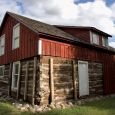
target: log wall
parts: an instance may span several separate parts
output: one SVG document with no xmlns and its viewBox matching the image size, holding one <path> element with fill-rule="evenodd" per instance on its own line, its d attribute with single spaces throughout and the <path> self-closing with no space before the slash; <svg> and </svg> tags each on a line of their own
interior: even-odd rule
<svg viewBox="0 0 115 115">
<path fill-rule="evenodd" d="M 61 101 L 66 101 L 74 98 L 73 95 L 74 97 L 73 92 L 74 94 L 73 90 L 74 92 L 73 85 L 72 70 L 72 60 L 60 59 L 54 59 L 53 68 L 54 85 L 54 98 L 56 102 Z"/>
<path fill-rule="evenodd" d="M 18 99 L 22 99 L 25 101 L 27 101 L 33 104 L 47 105 L 51 103 L 57 103 L 61 101 L 62 102 L 67 102 L 71 100 L 76 100 L 83 97 L 79 97 L 79 84 L 78 65 L 78 60 L 69 59 L 65 58 L 53 57 L 47 56 L 43 56 L 41 57 L 35 57 L 25 60 L 20 61 L 21 67 L 20 75 L 19 88 L 18 90 L 14 92 L 15 91 L 10 90 L 10 96 L 17 98 L 17 93 L 18 95 Z M 89 96 L 102 95 L 103 93 L 103 67 L 102 63 L 100 63 L 88 61 L 89 79 Z M 2 92 L 4 94 L 8 95 L 8 90 L 12 88 L 9 88 L 9 87 L 11 80 L 11 75 L 9 78 L 10 68 L 10 64 L 6 65 L 5 66 L 5 71 L 4 76 L 0 81 L 0 87 L 1 85 L 0 92 Z M 19 91 L 18 93 L 16 92 Z M 36 73 L 35 71 L 36 69 Z"/>
<path fill-rule="evenodd" d="M 103 67 L 101 63 L 90 62 L 88 65 L 89 73 L 89 89 L 90 95 L 102 95 L 104 93 L 103 90 L 104 86 L 102 85 L 104 84 L 103 79 L 103 70 L 102 72 Z"/>
<path fill-rule="evenodd" d="M 17 91 L 19 91 L 18 95 L 18 99 L 21 99 L 30 103 L 31 103 L 35 104 L 33 103 L 39 104 L 40 99 L 39 96 L 39 90 L 40 86 L 38 85 L 40 85 L 39 80 L 40 75 L 39 72 L 40 74 L 39 69 L 39 57 L 36 57 L 36 63 L 34 60 L 35 56 L 34 58 L 32 58 L 25 60 L 21 60 L 20 63 L 21 67 L 20 74 L 19 89 L 15 91 L 14 92 L 11 88 L 10 92 L 10 96 L 16 98 L 17 98 Z M 35 69 L 34 65 L 36 65 L 36 72 L 34 71 Z M 12 81 L 10 80 L 9 80 L 10 82 Z M 34 91 L 34 95 L 33 93 Z M 33 87 L 34 86 L 36 87 Z"/>
<path fill-rule="evenodd" d="M 41 97 L 41 104 L 46 104 L 46 105 L 53 102 L 54 103 L 65 101 L 74 100 L 76 100 L 76 97 L 78 97 L 78 99 L 83 97 L 79 97 L 79 83 L 78 66 L 78 60 L 74 60 L 70 59 L 55 57 L 44 56 L 40 58 L 40 78 L 41 79 L 40 81 L 41 93 L 40 91 Z M 100 63 L 88 61 L 89 79 L 89 96 L 103 95 L 103 67 L 102 63 Z M 53 61 L 53 73 L 52 71 L 53 87 L 50 81 L 50 61 L 51 57 Z M 52 100 L 52 91 L 51 86 L 52 86 L 54 90 L 54 92 L 53 90 L 54 95 Z M 73 72 L 73 60 L 74 62 L 74 68 L 75 66 L 74 75 Z M 75 75 L 75 77 L 72 76 Z M 75 94 L 76 92 L 76 96 Z"/>
<path fill-rule="evenodd" d="M 8 86 L 9 82 L 9 76 L 10 68 L 10 64 L 8 64 L 4 66 L 4 76 L 2 77 L 0 77 L 0 89 L 1 95 L 4 94 L 8 95 L 8 88 L 9 84 Z"/>
</svg>

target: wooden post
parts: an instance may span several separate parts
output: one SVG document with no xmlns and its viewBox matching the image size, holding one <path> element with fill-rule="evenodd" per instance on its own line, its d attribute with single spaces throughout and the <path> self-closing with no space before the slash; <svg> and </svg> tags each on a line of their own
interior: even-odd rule
<svg viewBox="0 0 115 115">
<path fill-rule="evenodd" d="M 50 73 L 49 71 L 50 75 L 49 74 L 50 77 L 50 87 L 51 99 L 51 103 L 55 102 L 54 101 L 54 85 L 53 72 L 53 58 L 50 58 L 50 64 L 49 62 L 50 66 Z"/>
<path fill-rule="evenodd" d="M 24 100 L 28 99 L 27 98 L 27 89 L 28 77 L 28 70 L 29 62 L 27 60 L 26 67 L 26 71 L 25 82 L 24 95 Z"/>
<path fill-rule="evenodd" d="M 34 57 L 34 66 L 33 77 L 33 81 L 32 94 L 32 105 L 36 104 L 35 103 L 35 90 L 36 78 L 37 65 L 37 57 Z"/>
<path fill-rule="evenodd" d="M 17 84 L 17 99 L 19 99 L 19 95 L 20 87 L 20 81 L 21 69 L 21 62 L 19 65 L 19 74 Z"/>
<path fill-rule="evenodd" d="M 10 63 L 9 74 L 9 82 L 8 86 L 9 84 L 8 89 L 8 96 L 11 96 L 11 89 L 12 77 L 12 65 L 14 64 Z"/>
<path fill-rule="evenodd" d="M 77 86 L 76 79 L 77 81 L 76 77 L 77 79 L 76 71 L 75 62 L 76 61 L 72 60 L 72 72 L 73 82 L 74 94 L 74 99 L 77 100 L 77 87 L 76 84 Z"/>
</svg>

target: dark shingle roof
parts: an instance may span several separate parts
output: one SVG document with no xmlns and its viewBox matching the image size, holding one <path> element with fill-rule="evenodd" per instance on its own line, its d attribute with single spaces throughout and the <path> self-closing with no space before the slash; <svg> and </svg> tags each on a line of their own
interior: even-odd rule
<svg viewBox="0 0 115 115">
<path fill-rule="evenodd" d="M 94 27 L 84 26 L 70 26 L 58 25 L 54 25 L 55 27 L 62 28 L 70 28 L 81 29 L 85 29 L 92 30 L 107 36 L 110 37 L 112 37 L 110 34 L 106 33 L 105 32 L 98 29 Z"/>
<path fill-rule="evenodd" d="M 42 22 L 31 19 L 17 14 L 9 12 L 7 12 L 0 27 L 0 31 L 1 30 L 5 20 L 6 17 L 7 19 L 6 15 L 10 15 L 11 16 L 21 23 L 23 24 L 30 29 L 39 34 L 39 33 L 41 34 L 50 35 L 48 36 L 53 36 L 54 38 L 57 37 L 61 39 L 61 38 L 67 41 L 70 41 L 76 43 L 76 42 L 82 44 L 92 47 L 105 50 L 108 51 L 114 52 L 115 54 L 115 52 L 114 48 L 103 48 L 99 46 L 96 46 L 92 44 L 86 42 L 73 36 L 68 33 L 67 33 L 62 30 L 61 30 L 54 26 L 49 24 L 43 23 Z"/>
<path fill-rule="evenodd" d="M 9 12 L 6 13 L 8 14 L 14 18 L 21 22 L 30 28 L 38 33 L 42 33 L 55 36 L 68 39 L 69 40 L 80 41 L 82 40 L 78 39 L 75 37 L 57 28 L 56 27 L 49 24 L 43 23 L 42 22 L 31 19 L 17 14 Z"/>
</svg>

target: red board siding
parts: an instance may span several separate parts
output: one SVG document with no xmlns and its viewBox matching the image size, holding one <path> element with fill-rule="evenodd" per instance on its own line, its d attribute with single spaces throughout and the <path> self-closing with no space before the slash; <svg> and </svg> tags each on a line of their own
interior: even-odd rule
<svg viewBox="0 0 115 115">
<path fill-rule="evenodd" d="M 6 22 L 6 24 L 5 22 L 0 36 L 4 34 L 5 34 L 5 55 L 1 56 L 0 57 L 0 64 L 3 65 L 1 64 L 6 64 L 10 62 L 19 60 L 30 57 L 37 55 L 37 47 L 38 35 L 34 33 L 34 32 L 30 30 L 26 27 L 24 25 L 20 24 L 20 47 L 17 49 L 12 50 L 12 34 L 13 26 L 17 24 L 19 22 L 17 21 L 11 17 L 9 16 L 8 15 Z"/>
<path fill-rule="evenodd" d="M 84 29 L 80 29 L 79 27 L 79 29 L 75 28 L 66 28 L 60 27 L 62 28 L 58 27 L 63 30 L 64 30 L 64 31 L 69 33 L 74 36 L 87 42 L 90 42 L 90 35 L 89 30 Z"/>
<path fill-rule="evenodd" d="M 105 80 L 104 81 L 104 90 L 105 92 L 103 93 L 108 94 L 114 92 L 115 94 L 115 86 L 113 86 L 113 83 L 115 83 L 115 71 L 114 73 L 115 65 L 113 63 L 114 59 L 113 55 L 106 52 L 103 52 L 95 49 L 91 49 L 81 46 L 76 46 L 68 44 L 55 41 L 50 40 L 42 39 L 42 43 L 43 45 L 42 49 L 43 49 L 42 51 L 43 55 L 48 56 L 56 56 L 66 58 L 74 58 L 78 60 L 86 60 L 100 62 L 103 64 L 103 73 L 104 71 L 103 75 Z M 61 47 L 61 51 L 60 49 Z"/>
<path fill-rule="evenodd" d="M 67 32 L 74 36 L 87 42 L 90 43 L 90 29 L 78 28 L 69 28 L 57 27 L 65 31 L 66 32 Z M 97 33 L 99 36 L 99 45 L 102 46 L 102 35 L 100 33 L 96 32 L 94 33 Z"/>
</svg>

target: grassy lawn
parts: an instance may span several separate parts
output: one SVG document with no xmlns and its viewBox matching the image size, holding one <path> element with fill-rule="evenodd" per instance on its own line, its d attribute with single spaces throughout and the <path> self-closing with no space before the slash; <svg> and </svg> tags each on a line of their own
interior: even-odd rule
<svg viewBox="0 0 115 115">
<path fill-rule="evenodd" d="M 7 103 L 0 103 L 0 115 L 115 115 L 115 96 L 114 98 L 110 98 L 99 100 L 101 101 L 96 101 L 85 104 L 81 106 L 75 107 L 69 109 L 57 110 L 53 110 L 48 112 L 40 113 L 23 112 L 21 112 L 9 104 Z"/>
</svg>

